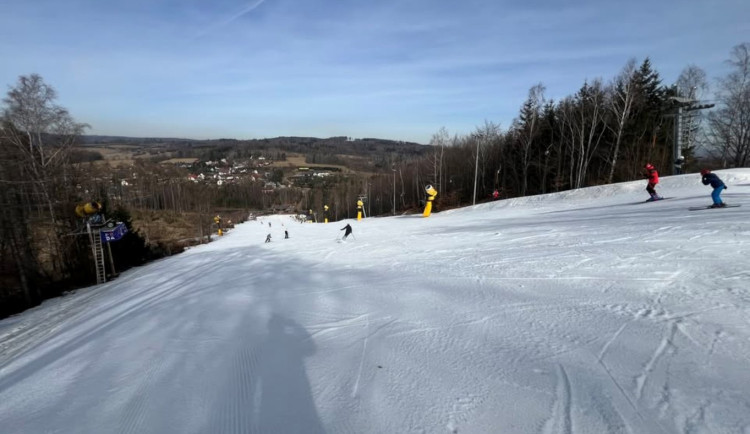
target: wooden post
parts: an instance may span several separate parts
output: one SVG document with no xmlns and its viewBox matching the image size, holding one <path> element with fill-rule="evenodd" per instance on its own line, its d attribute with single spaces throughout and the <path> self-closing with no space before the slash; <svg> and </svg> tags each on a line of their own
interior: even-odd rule
<svg viewBox="0 0 750 434">
<path fill-rule="evenodd" d="M 109 260 L 112 272 L 112 275 L 115 276 L 117 275 L 114 264 L 113 257 L 111 249 L 111 243 L 109 242 L 107 242 L 108 251 L 109 255 Z"/>
</svg>

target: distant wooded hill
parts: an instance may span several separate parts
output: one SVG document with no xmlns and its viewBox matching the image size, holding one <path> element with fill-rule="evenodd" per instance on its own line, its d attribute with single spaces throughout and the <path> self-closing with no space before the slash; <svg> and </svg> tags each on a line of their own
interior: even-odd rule
<svg viewBox="0 0 750 434">
<path fill-rule="evenodd" d="M 366 138 L 354 139 L 342 136 L 326 138 L 304 137 L 281 137 L 246 140 L 228 139 L 202 140 L 175 138 L 144 138 L 115 136 L 85 135 L 80 137 L 81 147 L 128 147 L 135 153 L 147 153 L 153 155 L 159 155 L 165 158 L 197 158 L 205 160 L 215 160 L 223 158 L 244 158 L 254 155 L 262 155 L 277 159 L 284 159 L 280 156 L 286 153 L 303 154 L 308 163 L 348 165 L 357 170 L 370 170 L 374 168 L 383 167 L 389 162 L 410 157 L 418 157 L 426 155 L 432 147 L 412 142 L 390 140 L 374 138 Z M 339 157 L 343 155 L 359 157 L 370 163 L 362 165 L 362 160 L 358 160 L 356 164 L 348 164 Z"/>
<path fill-rule="evenodd" d="M 393 152 L 419 155 L 425 152 L 426 146 L 418 143 L 374 138 L 363 138 L 353 139 L 342 136 L 338 137 L 323 138 L 286 136 L 271 138 L 244 140 L 222 138 L 210 140 L 203 140 L 175 138 L 132 137 L 118 136 L 84 135 L 79 138 L 82 145 L 122 144 L 127 145 L 170 145 L 174 147 L 196 148 L 215 147 L 247 147 L 253 149 L 267 149 L 271 147 L 287 151 L 304 153 L 308 150 L 321 150 L 326 149 L 339 153 L 359 155 L 374 152 Z"/>
</svg>

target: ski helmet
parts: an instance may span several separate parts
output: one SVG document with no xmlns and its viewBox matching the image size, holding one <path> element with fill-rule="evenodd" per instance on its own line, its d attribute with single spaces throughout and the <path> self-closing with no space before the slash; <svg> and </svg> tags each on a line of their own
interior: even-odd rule
<svg viewBox="0 0 750 434">
<path fill-rule="evenodd" d="M 711 172 L 707 169 L 702 169 L 700 172 L 701 175 L 704 176 Z"/>
<path fill-rule="evenodd" d="M 651 163 L 647 163 L 645 166 L 646 171 L 647 170 L 651 170 L 655 168 L 654 167 Z"/>
</svg>

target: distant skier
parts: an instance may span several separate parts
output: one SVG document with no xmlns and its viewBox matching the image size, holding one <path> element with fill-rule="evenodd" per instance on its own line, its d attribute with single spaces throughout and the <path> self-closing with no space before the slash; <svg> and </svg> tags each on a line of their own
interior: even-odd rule
<svg viewBox="0 0 750 434">
<path fill-rule="evenodd" d="M 675 174 L 678 175 L 682 174 L 683 170 L 683 166 L 685 162 L 685 157 L 681 155 L 675 160 L 674 164 L 675 168 Z"/>
<path fill-rule="evenodd" d="M 271 242 L 271 234 L 269 233 L 266 238 L 265 243 L 267 243 Z"/>
<path fill-rule="evenodd" d="M 284 231 L 285 235 L 285 239 L 288 239 L 289 237 L 288 231 L 286 230 Z"/>
<path fill-rule="evenodd" d="M 339 230 L 345 230 L 345 233 L 342 239 L 342 240 L 346 240 L 347 237 L 351 234 L 352 234 L 352 227 L 348 224 L 343 228 Z"/>
<path fill-rule="evenodd" d="M 664 199 L 656 193 L 655 188 L 659 181 L 659 177 L 658 172 L 655 168 L 651 163 L 647 163 L 644 167 L 645 170 L 644 177 L 648 178 L 648 182 L 646 190 L 650 194 L 650 198 L 646 201 L 652 201 Z"/>
<path fill-rule="evenodd" d="M 725 207 L 727 205 L 720 199 L 721 192 L 727 188 L 723 181 L 715 174 L 711 173 L 711 171 L 707 169 L 703 169 L 700 173 L 702 177 L 702 183 L 705 185 L 710 185 L 713 189 L 711 196 L 713 201 L 713 205 L 711 205 L 711 208 Z"/>
</svg>

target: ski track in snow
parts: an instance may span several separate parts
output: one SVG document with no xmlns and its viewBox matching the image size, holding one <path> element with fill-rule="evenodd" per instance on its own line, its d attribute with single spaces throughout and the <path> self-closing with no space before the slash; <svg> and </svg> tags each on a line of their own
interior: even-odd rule
<svg viewBox="0 0 750 434">
<path fill-rule="evenodd" d="M 126 404 L 122 417 L 118 431 L 126 434 L 144 432 L 143 424 L 146 417 L 147 409 L 154 404 L 150 394 L 155 391 L 152 386 L 162 366 L 160 359 L 155 359 L 151 364 L 150 362 L 143 372 L 143 376 L 137 379 L 139 384 L 133 398 Z"/>
<path fill-rule="evenodd" d="M 673 321 L 667 327 L 668 331 L 662 339 L 650 358 L 643 368 L 643 370 L 640 375 L 636 379 L 636 395 L 637 399 L 641 399 L 643 394 L 643 389 L 649 376 L 653 370 L 655 365 L 663 356 L 669 347 L 673 345 L 672 341 L 676 331 L 676 325 Z"/>
<path fill-rule="evenodd" d="M 258 355 L 255 349 L 244 348 L 238 351 L 232 363 L 230 373 L 230 380 L 227 390 L 231 391 L 231 395 L 223 398 L 225 403 L 215 415 L 216 419 L 212 421 L 211 432 L 221 432 L 235 434 L 250 432 L 259 432 L 253 422 L 259 419 L 259 407 L 257 393 L 260 389 L 260 384 L 256 384 L 258 365 Z"/>
<path fill-rule="evenodd" d="M 616 340 L 626 327 L 629 323 L 624 323 L 612 336 L 601 349 L 598 356 L 598 363 L 602 363 L 608 349 L 612 344 Z"/>
<path fill-rule="evenodd" d="M 552 418 L 547 424 L 544 430 L 544 434 L 569 434 L 573 433 L 571 409 L 571 387 L 569 378 L 563 366 L 558 364 L 556 369 L 557 373 L 556 400 L 555 400 Z"/>
<path fill-rule="evenodd" d="M 366 315 L 365 318 L 366 318 L 365 329 L 362 347 L 362 353 L 359 367 L 355 383 L 352 392 L 351 397 L 355 398 L 359 389 L 359 385 L 362 374 L 362 371 L 365 359 L 367 347 L 367 342 L 369 335 L 369 316 Z"/>
</svg>

